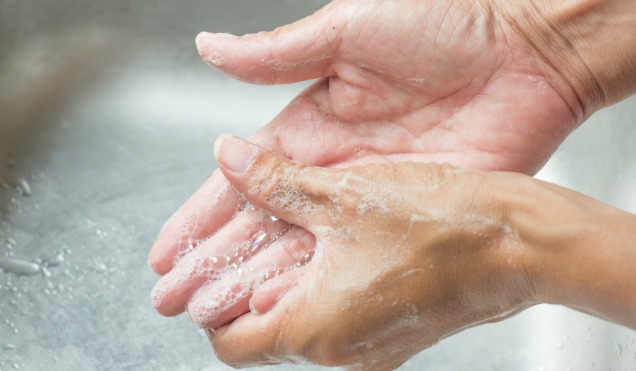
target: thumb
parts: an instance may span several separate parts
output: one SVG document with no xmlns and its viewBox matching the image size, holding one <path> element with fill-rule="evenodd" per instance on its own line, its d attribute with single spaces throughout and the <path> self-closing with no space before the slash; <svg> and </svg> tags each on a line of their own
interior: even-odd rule
<svg viewBox="0 0 636 371">
<path fill-rule="evenodd" d="M 197 48 L 202 58 L 211 65 L 241 80 L 254 83 L 265 84 L 290 83 L 323 77 L 330 75 L 332 63 L 336 55 L 338 34 L 342 30 L 329 18 L 327 9 L 323 9 L 308 17 L 270 32 L 264 32 L 242 36 L 226 34 L 200 33 L 196 39 Z"/>
<path fill-rule="evenodd" d="M 332 206 L 330 199 L 330 179 L 334 177 L 337 170 L 306 166 L 299 164 L 256 145 L 234 136 L 224 134 L 218 138 L 215 144 L 215 156 L 220 169 L 230 183 L 254 205 L 288 222 L 302 227 L 313 233 L 312 226 L 329 226 L 327 215 Z"/>
</svg>

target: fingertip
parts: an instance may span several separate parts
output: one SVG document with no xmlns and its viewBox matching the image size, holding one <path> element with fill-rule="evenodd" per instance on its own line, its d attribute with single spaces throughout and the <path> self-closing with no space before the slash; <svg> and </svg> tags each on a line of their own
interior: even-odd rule
<svg viewBox="0 0 636 371">
<path fill-rule="evenodd" d="M 272 310 L 272 308 L 296 286 L 300 278 L 305 272 L 303 268 L 296 268 L 298 269 L 291 270 L 283 274 L 265 282 L 254 291 L 250 299 L 249 304 L 250 312 L 256 315 L 264 314 Z"/>
<path fill-rule="evenodd" d="M 266 313 L 270 311 L 278 301 L 278 298 L 282 290 L 275 288 L 271 288 L 271 280 L 266 282 L 254 292 L 249 302 L 249 308 L 251 313 L 255 315 L 261 315 Z"/>
<path fill-rule="evenodd" d="M 235 136 L 228 134 L 223 134 L 216 141 L 214 150 L 216 160 L 219 166 L 229 180 L 227 171 L 238 174 L 244 173 L 254 161 L 254 159 L 264 150 L 257 145 Z"/>
<path fill-rule="evenodd" d="M 200 32 L 195 38 L 195 43 L 200 57 L 207 63 L 213 67 L 220 68 L 226 63 L 226 58 L 222 50 L 227 47 L 223 44 L 225 40 L 232 40 L 238 38 L 238 36 L 228 33 L 218 33 Z"/>
<path fill-rule="evenodd" d="M 233 137 L 233 135 L 229 133 L 222 133 L 216 140 L 214 144 L 214 157 L 218 164 L 219 161 L 221 146 L 228 138 Z"/>
<path fill-rule="evenodd" d="M 151 249 L 148 255 L 147 263 L 153 272 L 158 275 L 163 276 L 169 272 L 172 268 L 172 262 L 165 258 L 163 253 L 161 253 L 164 249 L 160 243 L 156 242 Z"/>
<path fill-rule="evenodd" d="M 249 309 L 251 313 L 255 315 L 260 315 L 264 313 L 259 312 L 259 311 L 254 305 L 254 303 L 252 299 L 250 297 L 249 305 Z"/>
<path fill-rule="evenodd" d="M 280 341 L 284 341 L 282 337 L 281 328 L 286 319 L 283 313 L 272 313 L 262 316 L 256 316 L 249 312 L 242 315 L 229 324 L 216 329 L 209 337 L 216 355 L 219 360 L 235 368 L 251 366 L 258 364 L 272 364 L 281 363 L 286 361 L 285 355 L 281 353 Z M 262 336 L 265 334 L 274 334 L 277 336 Z"/>
<path fill-rule="evenodd" d="M 197 48 L 198 51 L 202 51 L 201 50 L 209 37 L 209 33 L 207 32 L 201 31 L 203 32 L 198 33 L 196 37 L 195 38 L 195 44 Z"/>
<path fill-rule="evenodd" d="M 249 296 L 232 301 L 232 299 L 218 300 L 213 293 L 208 292 L 192 299 L 187 305 L 186 310 L 190 319 L 194 325 L 200 328 L 217 328 L 231 322 L 248 311 L 249 305 Z"/>
<path fill-rule="evenodd" d="M 212 33 L 214 32 L 200 31 L 195 38 L 195 42 L 197 46 L 205 44 L 209 42 L 224 39 L 234 39 L 240 37 L 228 32 L 218 32 Z"/>
<path fill-rule="evenodd" d="M 330 43 L 326 41 L 323 36 L 324 23 L 309 19 L 305 19 L 288 26 L 284 26 L 272 32 L 260 32 L 256 34 L 239 36 L 226 33 L 218 33 L 200 32 L 195 39 L 196 46 L 199 54 L 206 63 L 237 79 L 251 83 L 262 84 L 274 84 L 291 83 L 328 76 L 336 55 Z"/>
<path fill-rule="evenodd" d="M 175 252 L 175 248 L 172 238 L 168 238 L 166 234 L 167 229 L 164 229 L 159 235 L 150 250 L 147 261 L 148 266 L 158 275 L 163 276 L 171 271 L 173 267 L 173 261 Z"/>
<path fill-rule="evenodd" d="M 209 33 L 205 32 L 200 32 L 195 39 L 195 42 L 199 56 L 209 65 L 216 68 L 221 68 L 221 66 L 225 64 L 225 58 L 218 50 L 219 48 L 214 39 L 214 34 Z"/>
<path fill-rule="evenodd" d="M 169 272 L 169 268 L 167 269 L 165 265 L 164 263 L 163 265 L 162 259 L 160 259 L 156 256 L 151 252 L 148 257 L 147 262 L 148 265 L 151 270 L 156 274 L 162 276 Z"/>
<path fill-rule="evenodd" d="M 183 305 L 175 305 L 174 300 L 170 300 L 168 291 L 158 283 L 151 292 L 151 298 L 152 304 L 156 311 L 163 316 L 168 317 L 173 317 L 183 313 L 185 309 Z"/>
</svg>

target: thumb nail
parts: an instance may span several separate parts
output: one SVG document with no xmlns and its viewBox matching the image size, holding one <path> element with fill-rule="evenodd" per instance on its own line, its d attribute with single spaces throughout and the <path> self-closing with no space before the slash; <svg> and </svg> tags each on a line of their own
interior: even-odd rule
<svg viewBox="0 0 636 371">
<path fill-rule="evenodd" d="M 217 33 L 205 32 L 201 32 L 196 36 L 195 41 L 197 45 L 197 46 L 201 46 L 206 43 L 213 40 L 230 39 L 237 38 L 237 36 L 233 34 L 229 33 Z"/>
<path fill-rule="evenodd" d="M 216 160 L 219 164 L 236 173 L 243 173 L 250 165 L 253 161 L 255 157 L 261 150 L 258 146 L 252 144 L 244 140 L 229 134 L 223 134 L 215 141 L 214 151 Z"/>
</svg>

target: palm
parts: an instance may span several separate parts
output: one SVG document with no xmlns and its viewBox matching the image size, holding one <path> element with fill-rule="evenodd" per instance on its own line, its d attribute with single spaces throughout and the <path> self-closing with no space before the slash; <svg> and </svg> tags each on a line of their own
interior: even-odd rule
<svg viewBox="0 0 636 371">
<path fill-rule="evenodd" d="M 312 16 L 268 34 L 258 34 L 239 38 L 214 36 L 198 40 L 200 53 L 208 62 L 243 80 L 260 83 L 282 83 L 320 78 L 251 139 L 261 145 L 303 163 L 322 166 L 343 166 L 370 162 L 395 161 L 447 162 L 459 167 L 489 170 L 510 170 L 531 173 L 537 170 L 581 119 L 581 108 L 568 84 L 527 44 L 483 9 L 474 5 L 430 4 L 426 1 L 336 1 Z M 151 266 L 162 275 L 171 271 L 174 256 L 192 240 L 198 241 L 231 228 L 249 230 L 238 225 L 226 224 L 236 209 L 237 196 L 226 194 L 210 204 L 210 199 L 227 184 L 218 171 L 182 208 L 161 233 L 150 255 Z M 197 276 L 185 290 L 174 278 L 179 275 L 171 273 L 167 283 L 159 284 L 168 295 L 155 303 L 162 313 L 172 315 L 182 311 L 190 295 L 206 278 Z M 215 236 L 198 248 L 208 255 L 221 254 L 229 243 Z M 253 238 L 236 232 L 230 243 Z M 245 303 L 234 314 L 247 309 Z"/>
<path fill-rule="evenodd" d="M 318 14 L 326 50 L 311 50 L 306 58 L 316 64 L 306 75 L 319 72 L 329 76 L 317 82 L 256 136 L 256 140 L 302 162 L 321 166 L 362 161 L 407 160 L 433 162 L 448 162 L 460 167 L 494 170 L 510 170 L 531 173 L 537 170 L 581 119 L 574 94 L 565 81 L 552 69 L 519 37 L 509 34 L 504 39 L 500 34 L 504 25 L 494 25 L 479 8 L 459 9 L 440 6 L 431 8 L 419 1 L 387 2 L 359 2 L 353 19 L 342 19 L 351 12 L 341 11 L 352 2 L 334 2 Z M 281 59 L 260 60 L 272 71 L 260 74 L 260 82 L 286 81 L 291 74 L 281 66 Z M 300 60 L 292 62 L 307 67 L 313 63 Z M 227 71 L 238 75 L 231 65 Z M 382 30 L 399 30 L 389 33 Z"/>
</svg>

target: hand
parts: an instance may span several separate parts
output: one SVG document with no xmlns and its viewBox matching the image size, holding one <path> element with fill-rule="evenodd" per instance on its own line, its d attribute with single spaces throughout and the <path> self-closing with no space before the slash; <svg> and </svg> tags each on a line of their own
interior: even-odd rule
<svg viewBox="0 0 636 371">
<path fill-rule="evenodd" d="M 245 314 L 229 325 L 209 334 L 219 359 L 234 366 L 296 361 L 305 361 L 332 366 L 348 366 L 360 369 L 393 369 L 415 354 L 446 336 L 479 323 L 503 319 L 533 303 L 534 283 L 524 260 L 529 256 L 516 228 L 493 196 L 503 191 L 512 191 L 528 177 L 510 174 L 492 174 L 462 171 L 446 165 L 407 163 L 331 169 L 302 166 L 232 136 L 220 143 L 219 166 L 232 185 L 257 207 L 307 230 L 316 237 L 317 256 L 307 265 L 277 276 L 256 288 L 251 298 L 252 314 Z M 215 314 L 222 302 L 244 287 L 252 287 L 261 277 L 245 272 L 231 275 L 197 293 L 188 304 L 188 312 L 194 321 L 205 328 L 219 324 Z M 269 311 L 281 292 L 289 291 L 290 285 L 296 285 L 290 293 Z M 508 183 L 504 188 L 495 182 Z"/>
<path fill-rule="evenodd" d="M 234 366 L 268 363 L 305 361 L 332 366 L 352 366 L 358 369 L 393 369 L 410 357 L 444 337 L 477 324 L 503 319 L 537 302 L 581 303 L 580 298 L 591 297 L 601 281 L 587 263 L 605 262 L 596 241 L 587 249 L 579 242 L 590 237 L 584 230 L 616 223 L 615 210 L 606 212 L 603 206 L 573 192 L 515 173 L 487 173 L 463 171 L 444 165 L 409 163 L 330 169 L 302 166 L 236 138 L 228 138 L 220 144 L 219 165 L 229 181 L 256 206 L 306 229 L 316 237 L 317 255 L 309 264 L 278 276 L 257 287 L 250 300 L 252 312 L 209 334 L 219 359 Z M 198 292 L 187 307 L 194 321 L 204 327 L 215 327 L 215 316 L 221 303 L 262 278 L 245 270 L 242 274 L 237 272 Z M 578 265 L 584 268 L 574 280 L 563 273 Z M 278 293 L 289 291 L 291 285 L 297 285 L 281 301 Z M 630 271 L 635 256 L 623 265 Z M 606 264 L 600 270 L 613 270 L 615 264 Z M 590 209 L 599 214 L 592 220 Z M 633 239 L 633 235 L 625 240 L 631 245 Z M 560 296 L 546 295 L 560 291 Z"/>
<path fill-rule="evenodd" d="M 273 32 L 239 37 L 224 35 L 202 34 L 197 39 L 200 53 L 209 63 L 234 76 L 252 83 L 285 83 L 322 77 L 251 139 L 264 147 L 304 163 L 322 166 L 341 166 L 374 162 L 414 161 L 421 162 L 445 162 L 464 168 L 510 170 L 532 173 L 540 167 L 570 131 L 584 119 L 584 108 L 568 82 L 542 56 L 542 52 L 528 42 L 488 2 L 366 1 L 335 1 L 312 16 Z M 163 315 L 181 314 L 192 293 L 206 282 L 219 278 L 220 271 L 253 257 L 244 249 L 264 235 L 278 235 L 285 227 L 278 224 L 270 234 L 266 219 L 241 212 L 233 219 L 240 198 L 228 186 L 218 171 L 179 211 L 166 225 L 150 253 L 149 263 L 156 272 L 165 275 L 153 292 L 154 304 Z M 313 250 L 313 237 L 293 229 L 291 235 L 273 243 L 256 269 L 272 271 L 293 265 Z M 245 292 L 220 319 L 228 320 L 248 310 L 249 292 Z M 203 264 L 209 256 L 222 260 L 222 264 Z"/>
<path fill-rule="evenodd" d="M 515 173 L 489 173 L 458 170 L 446 165 L 407 163 L 330 169 L 302 166 L 235 137 L 219 142 L 217 161 L 228 180 L 256 206 L 311 232 L 316 238 L 317 256 L 307 265 L 277 276 L 256 289 L 251 298 L 252 313 L 245 314 L 230 324 L 208 334 L 221 361 L 237 366 L 267 363 L 307 361 L 330 366 L 348 366 L 355 369 L 393 369 L 418 352 L 445 337 L 477 324 L 502 320 L 535 303 L 563 304 L 636 327 L 636 296 L 631 289 L 636 285 L 634 240 L 636 228 L 634 216 L 609 207 L 574 192 Z M 233 287 L 252 286 L 254 277 L 236 274 L 197 293 L 187 308 L 197 322 L 206 326 L 205 313 L 214 313 L 220 302 L 234 293 Z M 267 313 L 281 292 L 289 289 L 290 283 L 298 284 Z"/>
</svg>

